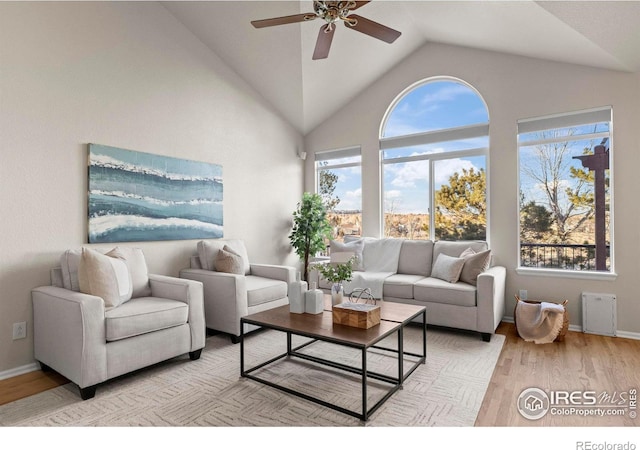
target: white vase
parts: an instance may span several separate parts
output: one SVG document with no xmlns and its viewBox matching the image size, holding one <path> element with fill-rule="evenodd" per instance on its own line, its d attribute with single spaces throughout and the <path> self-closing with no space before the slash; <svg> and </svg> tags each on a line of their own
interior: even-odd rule
<svg viewBox="0 0 640 450">
<path fill-rule="evenodd" d="M 290 312 L 300 314 L 305 312 L 305 294 L 307 290 L 307 281 L 301 281 L 301 276 L 300 272 L 297 272 L 296 277 L 296 281 L 290 282 L 288 289 L 288 295 L 290 308 Z"/>
<path fill-rule="evenodd" d="M 318 314 L 323 312 L 324 306 L 324 295 L 322 291 L 316 288 L 316 283 L 311 281 L 311 287 L 305 294 L 305 312 L 312 314 Z"/>
<path fill-rule="evenodd" d="M 334 306 L 338 304 L 343 303 L 344 295 L 344 289 L 342 284 L 340 283 L 334 283 L 331 288 L 332 306 Z"/>
</svg>

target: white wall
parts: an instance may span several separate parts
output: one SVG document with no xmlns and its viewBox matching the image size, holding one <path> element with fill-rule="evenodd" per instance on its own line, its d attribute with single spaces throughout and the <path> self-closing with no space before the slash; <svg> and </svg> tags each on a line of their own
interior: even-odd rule
<svg viewBox="0 0 640 450">
<path fill-rule="evenodd" d="M 438 44 L 427 44 L 390 71 L 327 121 L 306 136 L 305 147 L 310 156 L 317 151 L 356 145 L 362 145 L 363 183 L 363 233 L 369 236 L 379 236 L 381 231 L 380 200 L 379 127 L 389 105 L 405 88 L 418 81 L 435 76 L 452 76 L 468 82 L 478 90 L 488 105 L 490 117 L 489 197 L 490 217 L 489 240 L 497 263 L 507 267 L 507 316 L 513 316 L 514 295 L 520 289 L 528 289 L 529 298 L 568 300 L 571 324 L 581 324 L 580 292 L 584 291 L 614 293 L 618 300 L 618 330 L 630 333 L 640 333 L 640 299 L 636 289 L 640 265 L 637 255 L 640 248 L 640 234 L 638 225 L 640 188 L 637 182 L 640 165 L 640 135 L 637 130 L 640 119 L 640 75 L 603 70 Z M 518 202 L 516 133 L 518 119 L 596 107 L 613 105 L 614 123 L 613 146 L 615 237 L 615 265 L 618 276 L 615 281 L 582 280 L 567 278 L 546 278 L 518 275 L 515 271 L 518 256 L 517 239 Z M 307 157 L 305 190 L 313 190 L 313 157 Z"/>
<path fill-rule="evenodd" d="M 302 146 L 302 137 L 278 115 L 227 66 L 192 35 L 158 3 L 82 2 L 56 3 L 0 2 L 0 245 L 0 373 L 33 363 L 32 317 L 30 288 L 49 283 L 49 271 L 65 248 L 77 248 L 87 243 L 87 143 L 94 143 L 223 165 L 225 226 L 225 236 L 245 239 L 250 256 L 255 262 L 297 264 L 297 259 L 290 251 L 287 237 L 293 212 L 302 193 L 303 168 L 295 149 Z M 196 240 L 135 243 L 145 251 L 151 272 L 177 276 L 179 269 L 188 265 L 189 256 L 195 252 Z M 12 341 L 12 322 L 28 321 L 28 339 Z"/>
</svg>

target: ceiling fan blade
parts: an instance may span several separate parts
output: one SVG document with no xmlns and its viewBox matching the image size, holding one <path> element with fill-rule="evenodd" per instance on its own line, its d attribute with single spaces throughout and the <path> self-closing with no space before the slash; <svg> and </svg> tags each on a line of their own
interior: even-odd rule
<svg viewBox="0 0 640 450">
<path fill-rule="evenodd" d="M 388 43 L 394 42 L 401 34 L 400 32 L 365 18 L 358 15 L 351 14 L 347 17 L 350 19 L 354 19 L 358 22 L 354 25 L 352 25 L 347 21 L 345 21 L 345 26 Z"/>
<path fill-rule="evenodd" d="M 324 24 L 320 29 L 314 52 L 312 59 L 314 60 L 327 58 L 328 56 L 334 34 L 335 30 L 335 26 L 331 26 L 329 29 L 329 24 Z"/>
<path fill-rule="evenodd" d="M 357 9 L 365 5 L 370 2 L 370 0 L 368 1 L 355 1 L 355 7 L 351 8 L 350 7 L 350 11 L 356 10 Z"/>
<path fill-rule="evenodd" d="M 313 13 L 308 13 L 304 14 L 299 14 L 268 19 L 256 20 L 250 22 L 256 28 L 260 28 L 281 25 L 300 22 L 314 20 L 317 16 Z"/>
</svg>

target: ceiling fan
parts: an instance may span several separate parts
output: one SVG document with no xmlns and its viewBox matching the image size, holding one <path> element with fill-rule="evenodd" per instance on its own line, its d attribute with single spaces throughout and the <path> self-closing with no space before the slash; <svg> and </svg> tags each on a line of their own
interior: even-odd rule
<svg viewBox="0 0 640 450">
<path fill-rule="evenodd" d="M 250 23 L 256 28 L 260 28 L 280 25 L 314 20 L 318 17 L 326 22 L 320 29 L 312 60 L 327 58 L 329 53 L 336 25 L 340 21 L 344 22 L 345 26 L 388 43 L 394 42 L 401 34 L 400 32 L 355 14 L 350 13 L 370 2 L 368 1 L 325 1 L 313 0 L 314 12 L 253 21 Z"/>
</svg>

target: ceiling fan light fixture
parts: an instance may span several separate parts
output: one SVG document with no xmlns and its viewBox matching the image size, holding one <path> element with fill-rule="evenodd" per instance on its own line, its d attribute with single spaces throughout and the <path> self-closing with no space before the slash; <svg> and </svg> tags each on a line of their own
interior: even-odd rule
<svg viewBox="0 0 640 450">
<path fill-rule="evenodd" d="M 326 22 L 320 28 L 312 60 L 324 59 L 328 56 L 337 22 L 341 21 L 349 28 L 373 37 L 388 43 L 394 42 L 402 33 L 366 18 L 355 14 L 350 15 L 352 11 L 356 10 L 369 3 L 371 0 L 363 1 L 335 1 L 313 0 L 314 12 L 251 21 L 252 26 L 259 28 L 309 21 L 319 18 Z"/>
</svg>

